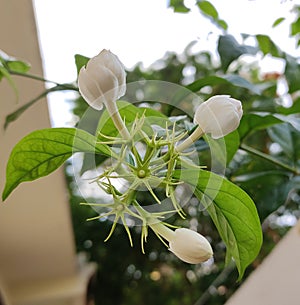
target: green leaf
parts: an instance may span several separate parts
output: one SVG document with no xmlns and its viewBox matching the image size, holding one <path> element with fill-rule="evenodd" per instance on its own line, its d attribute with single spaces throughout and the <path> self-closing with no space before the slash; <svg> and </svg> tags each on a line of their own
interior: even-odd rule
<svg viewBox="0 0 300 305">
<path fill-rule="evenodd" d="M 197 4 L 201 11 L 206 15 L 211 17 L 215 20 L 217 20 L 219 15 L 215 7 L 208 1 L 198 1 Z"/>
<path fill-rule="evenodd" d="M 229 66 L 234 60 L 238 59 L 241 55 L 245 54 L 249 54 L 253 55 L 257 53 L 257 48 L 251 46 L 243 45 L 239 44 L 235 38 L 231 35 L 224 35 L 219 37 L 218 46 L 218 52 L 220 56 L 221 62 L 221 67 L 224 72 L 226 72 Z"/>
<path fill-rule="evenodd" d="M 190 11 L 191 10 L 184 5 L 184 1 L 182 0 L 170 0 L 169 7 L 173 7 L 174 12 L 181 13 L 186 13 Z"/>
<path fill-rule="evenodd" d="M 87 57 L 79 54 L 76 54 L 75 57 L 75 62 L 77 70 L 77 74 L 79 74 L 80 69 L 84 66 L 86 65 L 90 58 Z"/>
<path fill-rule="evenodd" d="M 291 24 L 291 35 L 294 36 L 300 33 L 300 16 L 297 20 L 292 23 Z"/>
<path fill-rule="evenodd" d="M 216 22 L 218 23 L 216 24 L 220 26 L 219 27 L 224 29 L 225 30 L 229 29 L 228 28 L 228 24 L 222 19 L 218 19 Z"/>
<path fill-rule="evenodd" d="M 26 73 L 30 68 L 30 64 L 24 61 L 22 61 L 11 56 L 10 56 L 1 50 L 0 51 L 0 63 L 8 70 L 12 72 L 22 73 Z"/>
<path fill-rule="evenodd" d="M 269 113 L 247 113 L 249 114 L 244 114 L 239 125 L 238 130 L 240 137 L 241 141 L 242 140 L 249 134 L 254 131 L 264 129 L 273 125 L 282 123 L 282 120 Z"/>
<path fill-rule="evenodd" d="M 255 131 L 268 128 L 277 124 L 286 123 L 292 126 L 298 131 L 300 131 L 300 118 L 299 118 L 293 114 L 289 115 L 278 114 L 276 113 L 274 114 L 266 112 L 257 112 L 255 113 L 250 113 L 244 114 L 239 125 L 238 130 L 241 140 L 242 140 L 249 134 Z"/>
<path fill-rule="evenodd" d="M 239 147 L 240 142 L 239 139 L 239 135 L 237 131 L 235 131 L 231 133 L 222 138 L 218 139 L 214 139 L 206 135 L 205 140 L 208 144 L 210 149 L 212 161 L 212 165 L 215 169 L 220 167 L 222 169 L 226 167 L 232 159 L 237 151 Z"/>
<path fill-rule="evenodd" d="M 258 95 L 260 95 L 262 92 L 261 87 L 257 85 L 255 85 L 251 83 L 247 80 L 236 74 L 228 74 L 223 77 L 228 81 L 228 82 L 237 87 L 239 87 L 247 89 L 252 92 Z"/>
<path fill-rule="evenodd" d="M 196 92 L 200 90 L 202 88 L 206 86 L 214 86 L 224 84 L 230 85 L 247 89 L 252 92 L 256 94 L 260 95 L 262 91 L 260 86 L 251 83 L 247 80 L 238 75 L 233 74 L 229 74 L 222 77 L 218 76 L 210 76 L 199 79 L 187 86 L 187 89 L 191 90 L 192 92 Z"/>
<path fill-rule="evenodd" d="M 193 91 L 191 92 L 196 92 L 200 90 L 202 88 L 206 86 L 213 86 L 223 84 L 228 84 L 229 82 L 223 78 L 222 77 L 214 76 L 210 76 L 202 78 L 201 78 L 195 81 L 187 86 L 187 89 Z"/>
<path fill-rule="evenodd" d="M 52 128 L 48 129 L 38 130 L 31 133 L 18 142 L 12 151 L 7 164 L 6 175 L 6 184 L 2 195 L 2 199 L 5 200 L 14 189 L 21 183 L 27 181 L 32 181 L 49 174 L 55 170 L 61 165 L 73 154 L 77 152 L 83 152 L 100 154 L 111 155 L 110 149 L 105 145 L 97 144 L 97 141 L 95 137 L 85 131 L 73 128 Z"/>
<path fill-rule="evenodd" d="M 300 113 L 300 97 L 296 99 L 295 98 L 293 105 L 291 107 L 287 108 L 282 106 L 278 106 L 277 108 L 277 112 L 286 115 Z"/>
<path fill-rule="evenodd" d="M 23 61 L 17 60 L 13 60 L 15 61 L 7 61 L 6 63 L 9 70 L 9 71 L 14 72 L 21 73 L 25 73 L 29 71 L 31 66 L 27 63 Z"/>
<path fill-rule="evenodd" d="M 300 84 L 299 80 L 300 70 L 300 65 L 297 60 L 297 59 L 291 56 L 287 55 L 286 56 L 286 63 L 285 74 L 284 72 L 289 88 L 289 93 L 292 93 L 296 91 L 300 90 Z"/>
<path fill-rule="evenodd" d="M 0 63 L 0 81 L 3 77 L 6 78 L 8 82 L 12 88 L 17 98 L 17 101 L 19 97 L 18 93 L 18 90 L 8 70 L 3 66 L 1 62 Z"/>
<path fill-rule="evenodd" d="M 291 182 L 291 176 L 289 172 L 278 170 L 263 170 L 262 166 L 266 164 L 265 160 L 261 160 L 261 165 L 259 169 L 254 169 L 256 170 L 249 173 L 233 176 L 232 180 L 245 190 L 252 197 L 256 204 L 259 214 L 261 221 L 262 221 L 275 211 L 287 201 L 288 195 L 291 189 L 290 180 Z M 253 167 L 253 164 L 249 165 Z"/>
<path fill-rule="evenodd" d="M 268 129 L 268 133 L 270 137 L 272 140 L 280 145 L 287 155 L 292 160 L 294 160 L 294 153 L 295 153 L 293 144 L 291 131 L 288 124 L 286 123 L 282 124 L 276 125 Z"/>
<path fill-rule="evenodd" d="M 212 3 L 208 1 L 203 0 L 199 0 L 197 3 L 197 5 L 202 13 L 211 20 L 211 22 L 215 24 L 217 26 L 225 30 L 227 30 L 228 26 L 226 22 L 224 20 L 220 19 L 219 20 L 219 15 L 216 9 Z"/>
<path fill-rule="evenodd" d="M 243 276 L 244 272 L 248 265 L 255 259 L 259 252 L 262 244 L 262 232 L 259 219 L 255 205 L 249 195 L 237 186 L 224 178 L 213 173 L 203 170 L 188 169 L 188 170 L 175 171 L 175 178 L 185 182 L 195 188 L 195 194 L 199 200 L 206 208 L 217 228 L 219 233 L 227 248 L 227 258 L 234 258 L 239 274 L 239 281 Z"/>
<path fill-rule="evenodd" d="M 279 49 L 271 39 L 269 36 L 265 35 L 256 35 L 256 38 L 258 42 L 260 49 L 263 53 L 264 55 L 269 54 L 270 54 L 275 57 L 282 57 L 283 55 L 282 51 Z"/>
<path fill-rule="evenodd" d="M 3 77 L 7 79 L 10 85 L 14 91 L 18 101 L 18 91 L 16 86 L 11 76 L 11 73 L 26 73 L 30 68 L 30 64 L 26 62 L 22 61 L 10 56 L 1 50 L 0 51 L 0 82 Z"/>
<path fill-rule="evenodd" d="M 281 18 L 276 19 L 273 24 L 272 27 L 274 28 L 283 22 L 285 19 L 284 17 L 279 17 Z"/>
</svg>

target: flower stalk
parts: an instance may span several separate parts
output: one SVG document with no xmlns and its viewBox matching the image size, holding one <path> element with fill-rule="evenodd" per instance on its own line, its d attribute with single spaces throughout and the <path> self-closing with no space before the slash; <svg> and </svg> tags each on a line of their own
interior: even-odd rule
<svg viewBox="0 0 300 305">
<path fill-rule="evenodd" d="M 105 102 L 106 108 L 115 126 L 118 130 L 121 136 L 124 140 L 130 140 L 130 134 L 123 120 L 122 119 L 118 109 L 116 103 L 112 102 Z"/>
<path fill-rule="evenodd" d="M 204 135 L 204 131 L 198 126 L 192 133 L 189 137 L 184 140 L 183 142 L 176 146 L 175 150 L 179 153 L 182 152 L 189 147 L 200 138 Z"/>
</svg>

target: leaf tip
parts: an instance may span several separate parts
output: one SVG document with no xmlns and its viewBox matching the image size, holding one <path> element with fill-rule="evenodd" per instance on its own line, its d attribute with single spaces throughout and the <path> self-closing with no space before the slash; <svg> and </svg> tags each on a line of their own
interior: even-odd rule
<svg viewBox="0 0 300 305">
<path fill-rule="evenodd" d="M 4 202 L 8 197 L 11 192 L 12 191 L 7 190 L 7 188 L 5 187 L 2 194 L 2 202 Z"/>
</svg>

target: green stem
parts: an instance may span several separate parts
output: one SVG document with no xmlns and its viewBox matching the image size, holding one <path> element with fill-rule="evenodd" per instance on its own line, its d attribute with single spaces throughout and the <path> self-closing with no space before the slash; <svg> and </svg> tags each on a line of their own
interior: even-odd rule
<svg viewBox="0 0 300 305">
<path fill-rule="evenodd" d="M 274 164 L 287 170 L 291 172 L 296 175 L 299 175 L 300 173 L 297 169 L 286 164 L 274 158 L 269 155 L 259 151 L 245 144 L 241 144 L 240 147 L 240 149 L 257 156 L 267 160 L 270 162 L 274 163 Z"/>
<path fill-rule="evenodd" d="M 150 213 L 145 210 L 139 205 L 137 201 L 134 201 L 133 203 L 137 211 L 141 216 L 141 217 L 145 219 L 147 225 L 157 234 L 169 241 L 173 239 L 175 235 L 175 232 L 166 226 L 158 219 Z"/>
<path fill-rule="evenodd" d="M 160 222 L 155 222 L 157 223 L 149 223 L 149 225 L 153 231 L 160 235 L 161 236 L 165 239 L 170 242 L 175 236 L 175 232 Z"/>
<path fill-rule="evenodd" d="M 78 91 L 78 88 L 70 84 L 61 84 L 57 82 L 49 80 L 46 79 L 40 76 L 28 73 L 24 73 L 10 70 L 7 71 L 12 75 L 23 76 L 21 77 L 29 78 L 31 79 L 40 81 L 54 84 L 63 88 L 65 87 L 66 90 L 73 90 Z"/>
<path fill-rule="evenodd" d="M 121 135 L 123 139 L 128 140 L 130 139 L 130 134 L 121 117 L 119 112 L 115 101 L 109 101 L 111 100 L 107 101 L 106 100 L 105 105 L 107 110 L 109 114 L 112 119 L 115 126 L 117 128 Z"/>
<path fill-rule="evenodd" d="M 180 144 L 174 149 L 178 152 L 181 152 L 185 150 L 186 148 L 190 146 L 197 140 L 202 136 L 204 135 L 204 134 L 203 130 L 199 127 L 197 127 L 191 135 L 187 138 Z"/>
</svg>

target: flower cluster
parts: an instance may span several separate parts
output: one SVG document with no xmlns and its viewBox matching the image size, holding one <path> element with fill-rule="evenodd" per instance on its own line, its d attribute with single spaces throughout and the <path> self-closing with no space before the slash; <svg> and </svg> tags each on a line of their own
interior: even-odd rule
<svg viewBox="0 0 300 305">
<path fill-rule="evenodd" d="M 235 130 L 238 126 L 243 112 L 241 102 L 226 95 L 213 96 L 205 102 L 199 105 L 195 112 L 194 122 L 197 126 L 191 135 L 187 137 L 185 133 L 177 133 L 175 127 L 166 126 L 163 136 L 159 136 L 154 132 L 149 136 L 144 129 L 145 116 L 137 117 L 131 127 L 127 127 L 119 112 L 116 101 L 126 93 L 126 75 L 124 67 L 116 55 L 107 50 L 103 50 L 100 54 L 91 59 L 86 66 L 81 68 L 78 78 L 79 91 L 89 105 L 98 110 L 105 106 L 120 136 L 119 138 L 102 135 L 102 141 L 107 144 L 113 144 L 117 149 L 114 163 L 95 180 L 102 189 L 112 196 L 113 204 L 88 204 L 108 208 L 108 212 L 91 219 L 114 215 L 114 223 L 107 239 L 111 236 L 118 220 L 121 220 L 128 234 L 131 245 L 132 240 L 125 216 L 126 214 L 139 220 L 142 224 L 141 239 L 142 249 L 144 253 L 144 242 L 147 238 L 149 227 L 163 242 L 167 241 L 169 250 L 186 263 L 196 264 L 205 261 L 213 255 L 212 249 L 207 239 L 200 234 L 192 230 L 184 228 L 170 229 L 168 224 L 162 221 L 167 213 L 176 212 L 184 218 L 185 214 L 176 196 L 175 191 L 176 186 L 181 183 L 173 177 L 173 170 L 182 163 L 188 147 L 205 134 L 210 134 L 212 138 L 217 139 L 226 135 Z M 150 213 L 138 202 L 136 195 L 139 189 L 143 188 L 148 190 L 156 203 L 161 204 L 160 200 L 153 190 L 158 185 L 164 189 L 166 197 L 170 199 L 173 205 L 173 211 Z M 123 178 L 127 183 L 127 190 L 120 192 L 113 183 L 114 178 Z M 143 146 L 143 155 L 137 148 L 136 143 Z"/>
</svg>

